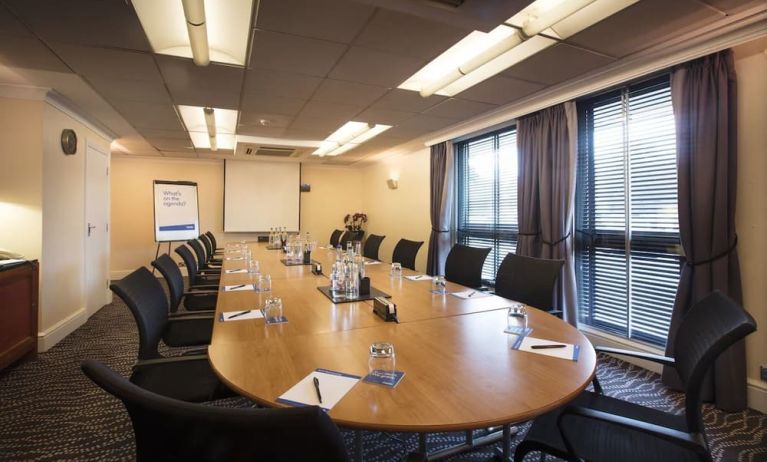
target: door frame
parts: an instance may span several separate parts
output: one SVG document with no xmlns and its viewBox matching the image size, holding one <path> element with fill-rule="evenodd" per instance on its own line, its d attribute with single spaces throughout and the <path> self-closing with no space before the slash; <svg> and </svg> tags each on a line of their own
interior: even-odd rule
<svg viewBox="0 0 767 462">
<path fill-rule="evenodd" d="M 107 304 L 112 302 L 112 292 L 108 287 L 108 283 L 110 279 L 111 245 L 111 183 L 110 179 L 111 173 L 111 156 L 109 150 L 94 142 L 89 136 L 85 141 L 85 147 L 83 167 L 84 188 L 83 203 L 83 244 L 83 286 L 84 306 L 88 319 L 96 312 L 89 311 L 88 268 L 88 236 L 87 232 L 89 207 L 88 209 L 88 158 L 91 150 L 105 157 L 107 169 L 106 208 L 106 237 L 105 241 L 106 267 L 107 286 L 104 287 L 105 294 L 103 299 Z"/>
</svg>

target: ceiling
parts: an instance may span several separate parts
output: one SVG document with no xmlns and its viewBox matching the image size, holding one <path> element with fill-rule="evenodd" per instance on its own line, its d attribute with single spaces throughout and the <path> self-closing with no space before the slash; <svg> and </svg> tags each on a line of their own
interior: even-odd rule
<svg viewBox="0 0 767 462">
<path fill-rule="evenodd" d="M 245 68 L 219 64 L 197 67 L 188 59 L 153 54 L 129 0 L 0 0 L 0 83 L 27 83 L 52 87 L 116 134 L 125 152 L 135 155 L 222 158 L 232 156 L 233 152 L 194 149 L 174 105 L 207 106 L 240 110 L 237 134 L 283 139 L 322 140 L 348 120 L 394 125 L 389 131 L 338 157 L 301 159 L 334 164 L 363 162 L 394 147 L 421 141 L 430 134 L 608 65 L 691 30 L 703 28 L 755 2 L 750 0 L 644 0 L 452 98 L 433 96 L 427 98 L 395 87 L 474 29 L 489 30 L 529 4 L 530 0 L 468 0 L 458 9 L 425 0 L 256 0 L 248 63 Z"/>
</svg>

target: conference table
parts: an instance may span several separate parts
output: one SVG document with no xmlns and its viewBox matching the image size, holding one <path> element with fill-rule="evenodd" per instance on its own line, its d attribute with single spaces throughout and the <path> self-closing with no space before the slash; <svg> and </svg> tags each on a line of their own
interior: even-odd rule
<svg viewBox="0 0 767 462">
<path fill-rule="evenodd" d="M 318 367 L 360 376 L 367 376 L 369 347 L 373 342 L 388 341 L 395 347 L 396 369 L 406 374 L 395 389 L 360 381 L 327 413 L 339 426 L 360 430 L 419 433 L 419 450 L 426 452 L 428 432 L 466 431 L 468 448 L 484 444 L 490 440 L 473 440 L 472 430 L 498 426 L 504 457 L 508 457 L 511 424 L 523 422 L 567 403 L 585 389 L 595 373 L 596 355 L 585 335 L 558 318 L 540 310 L 528 308 L 528 326 L 533 328 L 532 337 L 577 345 L 581 349 L 576 361 L 511 349 L 518 336 L 505 333 L 508 308 L 514 301 L 488 294 L 466 300 L 450 294 L 467 288 L 448 281 L 446 294 L 433 294 L 431 278 L 415 281 L 403 277 L 420 274 L 404 268 L 402 278 L 390 277 L 390 264 L 370 262 L 365 269 L 373 287 L 389 294 L 397 307 L 399 323 L 387 322 L 374 314 L 372 301 L 335 304 L 316 288 L 330 284 L 327 276 L 313 274 L 309 265 L 286 266 L 281 260 L 286 257 L 282 251 L 268 249 L 264 243 L 248 243 L 253 258 L 259 260 L 261 273 L 272 276 L 272 292 L 240 291 L 220 291 L 215 319 L 224 312 L 262 308 L 269 297 L 281 297 L 288 323 L 266 325 L 264 319 L 215 322 L 208 355 L 214 372 L 233 390 L 266 407 L 285 407 L 276 399 Z M 220 286 L 252 283 L 249 273 L 226 274 L 226 270 L 246 268 L 246 261 L 224 259 Z M 326 274 L 335 260 L 335 250 L 320 247 L 312 253 L 312 259 L 320 262 Z M 361 458 L 361 437 L 357 438 L 355 453 Z M 456 452 L 448 449 L 435 455 L 442 456 Z"/>
</svg>

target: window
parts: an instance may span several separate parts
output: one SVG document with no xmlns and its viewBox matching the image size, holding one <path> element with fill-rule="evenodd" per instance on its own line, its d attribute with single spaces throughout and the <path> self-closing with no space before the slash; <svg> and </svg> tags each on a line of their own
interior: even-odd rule
<svg viewBox="0 0 767 462">
<path fill-rule="evenodd" d="M 624 336 L 661 346 L 665 345 L 679 277 L 681 261 L 677 208 L 677 178 L 674 123 L 668 75 L 601 95 L 579 104 L 579 146 L 576 206 L 576 258 L 580 322 Z"/>
<path fill-rule="evenodd" d="M 483 268 L 482 276 L 484 280 L 493 281 L 498 267 L 508 252 L 514 252 L 516 248 L 518 228 L 517 215 L 517 153 L 515 128 L 508 128 L 456 144 L 457 184 L 458 215 L 457 220 L 457 241 L 462 244 L 475 247 L 492 248 Z"/>
</svg>

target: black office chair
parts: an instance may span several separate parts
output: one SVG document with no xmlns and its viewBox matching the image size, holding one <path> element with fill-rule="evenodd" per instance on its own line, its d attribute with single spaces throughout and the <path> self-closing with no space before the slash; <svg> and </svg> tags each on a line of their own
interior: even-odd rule
<svg viewBox="0 0 767 462">
<path fill-rule="evenodd" d="M 379 260 L 379 249 L 383 240 L 384 240 L 386 236 L 371 234 L 366 240 L 363 249 L 363 256 L 367 258 L 375 260 Z"/>
<path fill-rule="evenodd" d="M 170 346 L 203 346 L 210 343 L 213 321 L 213 316 L 206 315 L 169 316 L 167 299 L 159 282 L 146 267 L 141 267 L 124 278 L 110 285 L 110 289 L 127 304 L 137 324 L 139 333 L 139 345 L 138 360 L 133 369 L 130 380 L 138 386 L 162 395 L 186 401 L 206 401 L 232 395 L 230 391 L 222 385 L 210 368 L 207 354 L 193 354 L 175 357 L 163 357 L 158 350 L 160 339 Z"/>
<path fill-rule="evenodd" d="M 345 231 L 336 229 L 331 234 L 329 242 L 332 247 L 337 247 L 340 242 L 341 238 Z"/>
<path fill-rule="evenodd" d="M 611 461 L 632 462 L 647 461 L 658 462 L 701 461 L 712 462 L 702 419 L 702 403 L 701 394 L 705 376 L 720 354 L 732 345 L 756 330 L 756 324 L 753 318 L 735 302 L 716 291 L 696 303 L 682 319 L 674 344 L 675 358 L 609 348 L 597 348 L 597 351 L 636 357 L 676 368 L 685 390 L 685 413 L 681 415 L 671 414 L 602 395 L 601 388 L 595 378 L 595 392 L 584 392 L 569 405 L 535 419 L 524 441 L 519 444 L 515 452 L 515 461 L 522 461 L 528 452 L 540 451 L 568 460 Z"/>
<path fill-rule="evenodd" d="M 345 249 L 348 242 L 361 241 L 364 236 L 364 231 L 346 231 L 341 238 L 339 244 Z"/>
<path fill-rule="evenodd" d="M 182 301 L 186 309 L 191 311 L 210 310 L 214 310 L 216 306 L 218 293 L 217 286 L 207 286 L 210 290 L 196 290 L 193 285 L 188 292 L 184 290 L 184 286 L 183 275 L 174 260 L 167 254 L 163 254 L 152 262 L 152 266 L 158 269 L 165 279 L 168 286 L 170 302 L 169 307 L 171 313 L 176 313 Z"/>
<path fill-rule="evenodd" d="M 197 237 L 203 245 L 206 251 L 206 254 L 212 256 L 213 258 L 223 256 L 223 250 L 216 250 L 215 247 L 207 234 L 202 234 Z"/>
<path fill-rule="evenodd" d="M 210 231 L 207 231 L 205 234 L 210 240 L 213 246 L 213 248 L 215 252 L 223 252 L 224 250 L 223 248 L 219 248 L 217 245 L 217 241 L 214 234 Z"/>
<path fill-rule="evenodd" d="M 562 311 L 553 309 L 554 288 L 564 263 L 564 260 L 550 260 L 523 256 L 519 256 L 513 253 L 508 253 L 500 265 L 496 274 L 495 289 L 495 294 L 499 296 L 517 301 L 561 317 Z"/>
<path fill-rule="evenodd" d="M 393 250 L 392 261 L 394 263 L 400 263 L 402 267 L 415 270 L 415 263 L 416 257 L 420 248 L 423 244 L 423 241 L 413 241 L 405 239 L 400 239 Z"/>
<path fill-rule="evenodd" d="M 447 257 L 445 263 L 445 279 L 449 281 L 457 283 L 467 287 L 477 288 L 482 285 L 482 269 L 491 248 L 476 248 L 467 246 L 460 244 L 456 244 L 452 248 Z"/>
<path fill-rule="evenodd" d="M 197 239 L 191 239 L 186 242 L 193 250 L 197 258 L 198 266 L 200 270 L 216 272 L 216 271 L 220 272 L 222 261 L 219 259 L 212 259 L 210 255 L 207 255 L 202 243 Z"/>
<path fill-rule="evenodd" d="M 212 285 L 217 287 L 220 281 L 220 272 L 199 271 L 196 260 L 189 248 L 184 245 L 182 245 L 173 250 L 181 257 L 187 269 L 190 286 L 210 286 Z"/>
<path fill-rule="evenodd" d="M 136 460 L 140 462 L 156 461 L 179 462 L 195 461 L 199 462 L 282 461 L 305 461 L 312 460 L 349 462 L 341 433 L 325 412 L 315 406 L 309 406 L 279 409 L 230 408 L 188 403 L 164 397 L 137 387 L 106 366 L 96 361 L 86 359 L 81 366 L 84 373 L 101 388 L 122 401 L 131 419 L 136 443 Z"/>
</svg>

